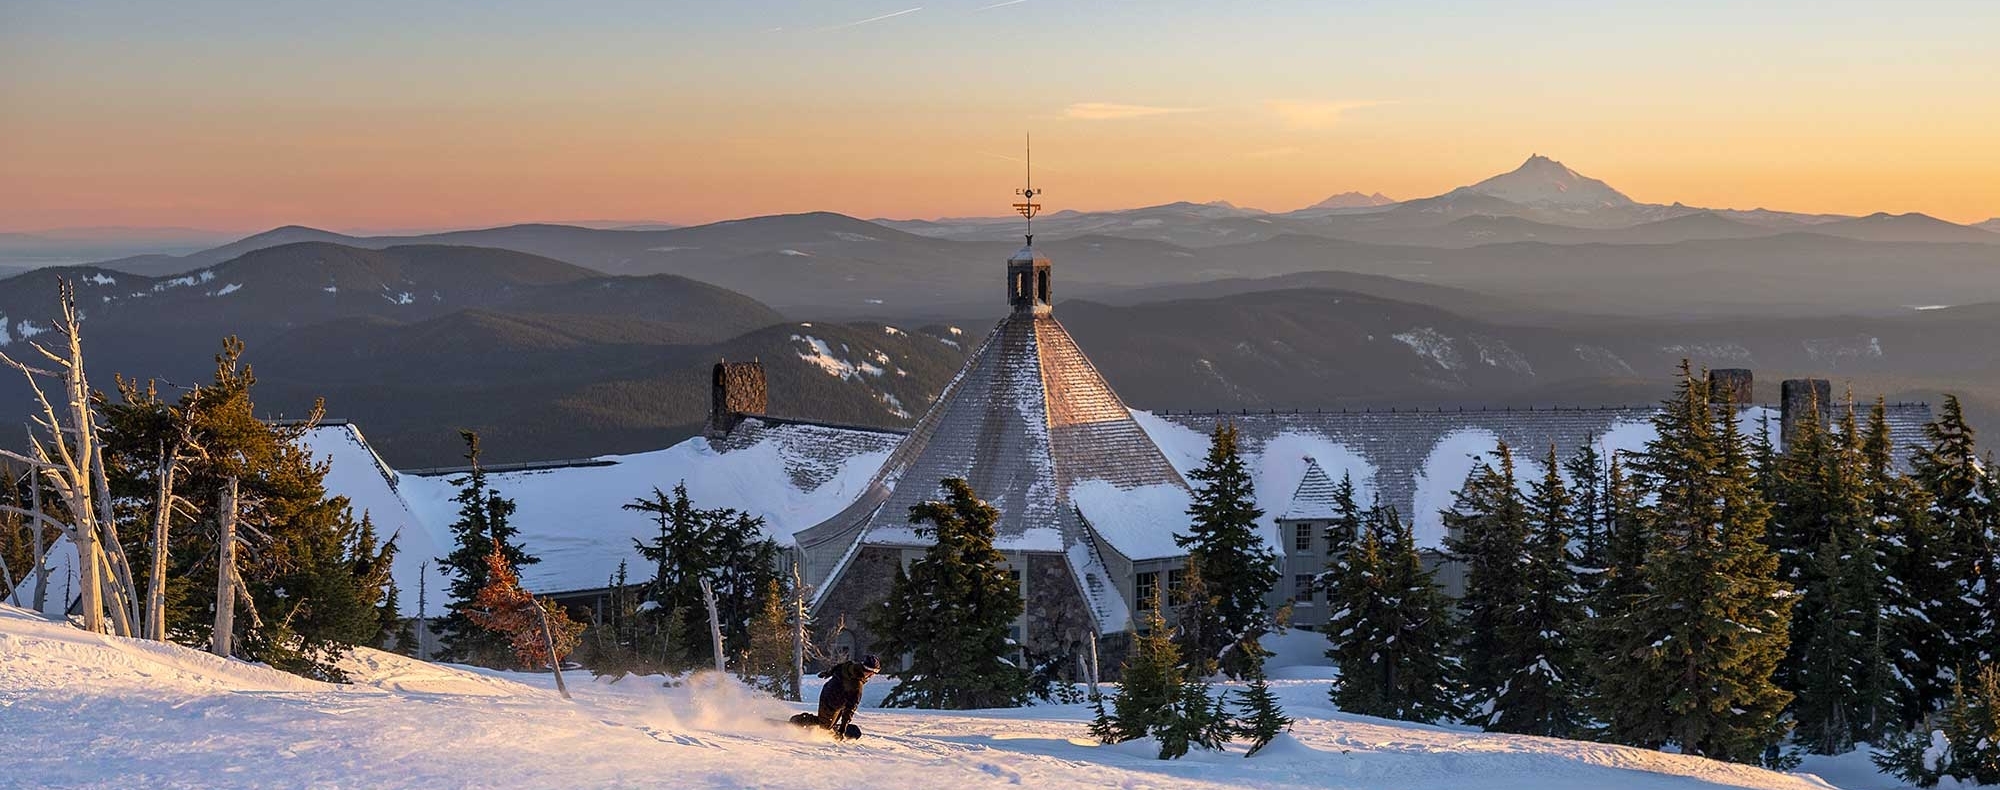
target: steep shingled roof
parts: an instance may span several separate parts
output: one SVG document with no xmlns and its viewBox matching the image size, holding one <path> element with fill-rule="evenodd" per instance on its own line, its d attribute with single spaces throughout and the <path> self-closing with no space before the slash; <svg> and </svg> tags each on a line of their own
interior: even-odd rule
<svg viewBox="0 0 2000 790">
<path fill-rule="evenodd" d="M 1330 478 L 1315 458 L 1305 455 L 1306 469 L 1287 507 L 1278 517 L 1282 519 L 1331 519 L 1338 516 L 1337 499 L 1338 486 Z"/>
<path fill-rule="evenodd" d="M 968 360 L 959 377 L 907 438 L 879 477 L 888 492 L 867 523 L 867 542 L 924 544 L 906 522 L 910 507 L 939 496 L 941 480 L 961 476 L 1002 514 L 996 532 L 1002 548 L 1059 552 L 1079 537 L 1070 491 L 1081 483 L 1097 481 L 1121 490 L 1163 485 L 1185 490 L 1186 484 L 1052 315 L 1019 311 L 1002 321 Z M 1121 550 L 1147 557 L 1142 537 L 1110 534 L 1104 536 Z M 1154 522 L 1164 535 L 1174 530 L 1176 512 Z"/>
</svg>

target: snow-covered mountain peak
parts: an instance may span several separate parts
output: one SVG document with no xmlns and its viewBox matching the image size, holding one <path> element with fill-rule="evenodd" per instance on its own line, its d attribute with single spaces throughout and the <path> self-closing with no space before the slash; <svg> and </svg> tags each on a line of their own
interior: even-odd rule
<svg viewBox="0 0 2000 790">
<path fill-rule="evenodd" d="M 1580 209 L 1633 205 L 1635 201 L 1601 181 L 1585 176 L 1551 158 L 1535 154 L 1513 171 L 1492 177 L 1465 188 L 1469 191 L 1527 205 Z"/>
<path fill-rule="evenodd" d="M 1395 200 L 1379 192 L 1367 194 L 1356 191 L 1348 191 L 1333 195 L 1306 208 L 1310 209 L 1321 209 L 1365 208 L 1393 204 Z"/>
</svg>

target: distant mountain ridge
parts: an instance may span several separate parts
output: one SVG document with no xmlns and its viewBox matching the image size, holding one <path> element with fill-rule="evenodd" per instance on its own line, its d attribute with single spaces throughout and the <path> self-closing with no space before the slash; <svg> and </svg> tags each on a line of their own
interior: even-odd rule
<svg viewBox="0 0 2000 790">
<path fill-rule="evenodd" d="M 1323 209 L 1367 208 L 1392 204 L 1395 200 L 1379 192 L 1367 194 L 1356 191 L 1348 191 L 1332 195 L 1307 207 L 1308 210 Z"/>
</svg>

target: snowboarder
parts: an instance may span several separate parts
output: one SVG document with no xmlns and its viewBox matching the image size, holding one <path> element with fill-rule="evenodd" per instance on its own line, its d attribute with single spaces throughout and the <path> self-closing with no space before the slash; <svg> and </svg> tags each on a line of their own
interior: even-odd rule
<svg viewBox="0 0 2000 790">
<path fill-rule="evenodd" d="M 803 713 L 794 717 L 792 721 L 802 726 L 815 726 L 832 731 L 836 737 L 845 738 L 859 737 L 859 730 L 851 724 L 851 719 L 861 699 L 862 689 L 866 682 L 881 670 L 877 655 L 867 654 L 859 662 L 843 661 L 818 675 L 827 680 L 821 691 L 817 715 Z"/>
</svg>

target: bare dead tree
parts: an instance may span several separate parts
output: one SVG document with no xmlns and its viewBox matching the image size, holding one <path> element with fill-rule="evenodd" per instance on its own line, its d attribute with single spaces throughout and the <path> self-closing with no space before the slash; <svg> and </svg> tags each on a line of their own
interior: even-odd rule
<svg viewBox="0 0 2000 790">
<path fill-rule="evenodd" d="M 800 573 L 799 560 L 795 556 L 791 564 L 792 583 L 792 660 L 787 691 L 789 700 L 798 701 L 802 699 L 803 679 L 807 645 L 808 614 L 805 601 L 806 593 Z"/>
<path fill-rule="evenodd" d="M 700 584 L 707 610 L 716 672 L 721 674 L 726 672 L 726 656 L 719 621 L 718 607 L 710 582 L 705 578 L 701 578 Z"/>
<path fill-rule="evenodd" d="M 232 650 L 235 607 L 239 580 L 236 558 L 238 537 L 237 532 L 239 509 L 239 479 L 230 475 L 219 497 L 218 512 L 218 563 L 213 630 L 211 636 L 211 652 L 220 657 L 230 657 Z"/>
<path fill-rule="evenodd" d="M 152 550 L 145 607 L 145 625 L 147 638 L 164 641 L 167 637 L 165 586 L 171 525 L 175 515 L 195 510 L 194 505 L 176 492 L 178 472 L 187 460 L 205 455 L 204 449 L 196 438 L 192 421 L 183 417 L 193 409 L 203 392 L 198 386 L 190 392 L 187 400 L 175 415 L 176 435 L 171 441 L 160 440 L 155 458 L 155 497 L 151 540 Z M 174 414 L 174 408 L 169 406 L 170 414 Z"/>
<path fill-rule="evenodd" d="M 84 366 L 78 313 L 73 282 L 59 279 L 60 317 L 54 322 L 60 354 L 33 340 L 27 344 L 56 369 L 35 368 L 0 352 L 0 362 L 22 372 L 36 398 L 39 413 L 31 417 L 41 436 L 31 438 L 28 456 L 1 450 L 0 454 L 27 464 L 61 498 L 70 521 L 64 524 L 38 512 L 31 516 L 59 528 L 78 550 L 79 595 L 84 629 L 104 633 L 107 602 L 116 608 L 112 622 L 120 635 L 132 636 L 131 603 L 135 600 L 122 545 L 116 541 L 116 527 L 105 523 L 109 502 L 100 507 L 107 486 L 97 434 L 99 427 Z M 62 405 L 58 408 L 41 385 L 45 379 L 61 383 Z M 19 507 L 1 506 L 13 512 L 23 512 Z"/>
</svg>

